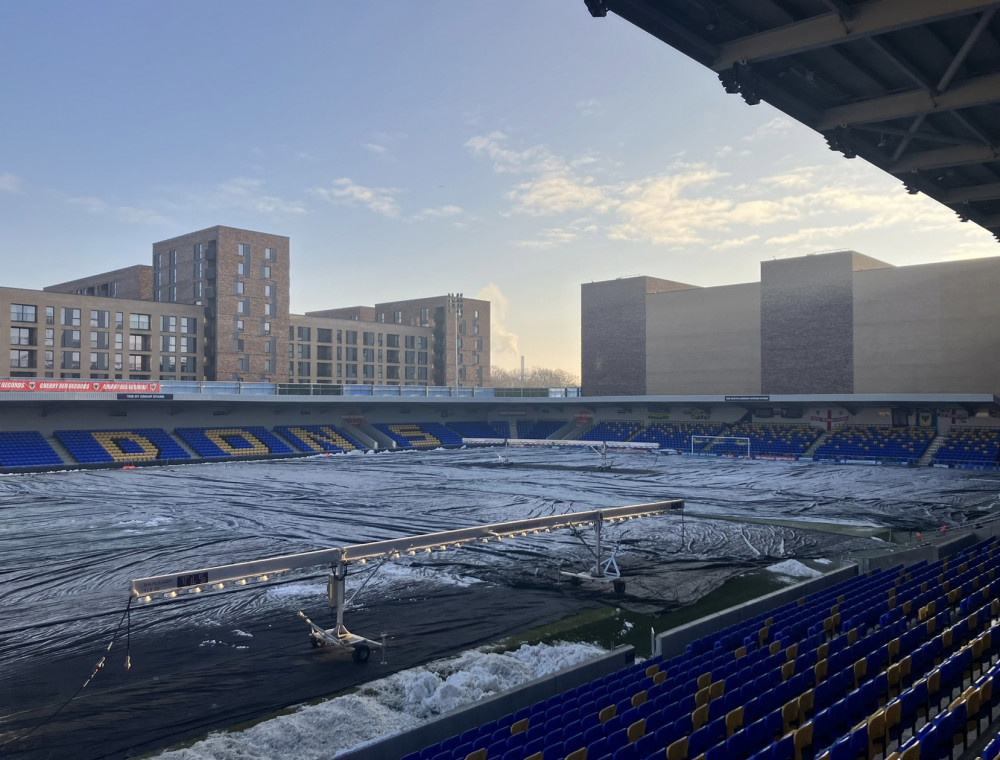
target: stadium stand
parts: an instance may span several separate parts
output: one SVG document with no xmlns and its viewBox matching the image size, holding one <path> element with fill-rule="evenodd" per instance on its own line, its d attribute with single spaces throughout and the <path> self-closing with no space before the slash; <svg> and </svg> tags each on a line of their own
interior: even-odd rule
<svg viewBox="0 0 1000 760">
<path fill-rule="evenodd" d="M 64 430 L 54 431 L 55 436 L 79 463 L 120 463 L 124 464 L 142 461 L 165 460 L 190 460 L 190 456 L 164 429 L 151 428 L 130 430 Z"/>
<path fill-rule="evenodd" d="M 579 438 L 579 440 L 598 441 L 629 441 L 633 435 L 643 427 L 641 422 L 632 420 L 612 420 L 599 422 Z"/>
<path fill-rule="evenodd" d="M 750 456 L 801 456 L 821 433 L 820 429 L 803 424 L 760 424 L 748 422 L 741 422 L 731 426 L 721 435 L 750 438 Z M 725 442 L 712 443 L 710 452 L 722 455 L 746 456 L 746 446 L 739 442 Z"/>
<path fill-rule="evenodd" d="M 0 433 L 0 466 L 7 468 L 61 466 L 63 461 L 51 446 L 38 431 L 10 431 Z"/>
<path fill-rule="evenodd" d="M 506 439 L 510 437 L 510 432 L 509 423 L 505 420 L 501 421 L 486 422 L 474 421 L 450 422 L 447 426 L 465 438 L 483 438 Z"/>
<path fill-rule="evenodd" d="M 886 461 L 915 464 L 934 437 L 934 430 L 919 428 L 876 426 L 845 426 L 835 429 L 813 454 L 814 459 L 838 461 L 849 460 L 863 460 Z"/>
<path fill-rule="evenodd" d="M 202 457 L 212 459 L 248 456 L 259 456 L 273 454 L 295 454 L 293 450 L 272 433 L 260 426 L 248 426 L 228 428 L 205 428 L 197 427 L 177 428 L 174 432 Z"/>
<path fill-rule="evenodd" d="M 366 447 L 343 431 L 330 425 L 308 425 L 288 426 L 276 426 L 274 430 L 302 452 L 343 452 L 358 449 L 364 450 Z"/>
<path fill-rule="evenodd" d="M 658 443 L 661 448 L 675 449 L 682 451 L 690 451 L 692 436 L 716 436 L 721 434 L 726 424 L 719 422 L 653 422 L 631 439 L 636 442 L 649 442 Z"/>
<path fill-rule="evenodd" d="M 517 424 L 519 437 L 523 439 L 536 440 L 546 439 L 565 425 L 567 420 L 519 420 Z"/>
<path fill-rule="evenodd" d="M 689 643 L 684 653 L 668 660 L 656 656 L 405 756 L 402 760 L 653 760 L 804 760 L 854 760 L 858 757 L 933 760 L 952 756 L 953 748 L 987 734 L 1000 693 L 993 685 L 1000 676 L 1000 600 L 1000 541 L 991 538 L 950 558 L 859 575 Z M 995 739 L 984 757 L 1000 749 Z"/>
<path fill-rule="evenodd" d="M 429 449 L 443 447 L 453 447 L 462 445 L 461 436 L 452 430 L 439 423 L 374 423 L 373 427 L 389 437 L 402 449 Z"/>
<path fill-rule="evenodd" d="M 996 467 L 998 454 L 1000 450 L 1000 432 L 991 428 L 953 428 L 947 435 L 933 458 L 933 463 L 958 467 Z"/>
</svg>

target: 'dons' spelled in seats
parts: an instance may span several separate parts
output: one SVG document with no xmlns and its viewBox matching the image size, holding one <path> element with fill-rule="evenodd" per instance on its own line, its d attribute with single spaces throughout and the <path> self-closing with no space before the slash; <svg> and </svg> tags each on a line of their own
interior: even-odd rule
<svg viewBox="0 0 1000 760">
<path fill-rule="evenodd" d="M 662 448 L 672 449 L 682 451 L 691 451 L 692 436 L 718 436 L 725 427 L 724 423 L 715 422 L 658 421 L 648 424 L 644 430 L 633 436 L 632 440 L 638 442 L 657 443 Z"/>
<path fill-rule="evenodd" d="M 60 430 L 54 432 L 55 437 L 59 440 L 79 463 L 128 463 L 163 460 L 189 460 L 190 456 L 165 430 L 157 428 L 146 428 L 130 430 Z"/>
<path fill-rule="evenodd" d="M 733 425 L 723 433 L 725 436 L 749 438 L 751 457 L 768 456 L 789 457 L 802 455 L 820 434 L 820 430 L 805 424 L 761 424 L 749 422 L 742 422 Z M 746 456 L 746 446 L 741 441 L 724 441 L 712 444 L 711 449 L 712 453 L 739 456 Z"/>
<path fill-rule="evenodd" d="M 341 430 L 330 425 L 300 425 L 296 426 L 276 426 L 275 431 L 289 441 L 302 452 L 343 452 L 366 448 L 362 444 Z"/>
<path fill-rule="evenodd" d="M 462 445 L 462 439 L 460 435 L 439 423 L 374 423 L 373 427 L 386 435 L 396 443 L 398 448 L 405 449 L 430 449 L 444 447 L 456 447 Z"/>
<path fill-rule="evenodd" d="M 609 442 L 620 442 L 629 441 L 642 427 L 642 423 L 634 420 L 613 420 L 599 422 L 584 434 L 580 436 L 579 440 Z"/>
<path fill-rule="evenodd" d="M 198 428 L 194 427 L 178 428 L 174 432 L 202 457 L 213 459 L 254 456 L 294 454 L 293 450 L 276 436 L 264 428 L 257 426 L 247 427 L 215 428 Z"/>
<path fill-rule="evenodd" d="M 0 467 L 9 468 L 60 466 L 64 463 L 58 454 L 38 431 L 5 431 L 0 433 Z"/>
</svg>

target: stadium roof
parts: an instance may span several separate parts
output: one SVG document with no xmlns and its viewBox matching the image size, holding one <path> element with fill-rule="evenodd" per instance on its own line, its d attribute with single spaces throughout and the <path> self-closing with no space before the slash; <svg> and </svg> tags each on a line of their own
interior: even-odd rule
<svg viewBox="0 0 1000 760">
<path fill-rule="evenodd" d="M 900 179 L 911 193 L 922 192 L 955 210 L 961 219 L 981 225 L 1000 238 L 1000 1 L 970 0 L 584 0 L 592 16 L 604 16 L 611 11 L 718 73 L 726 92 L 740 95 L 750 106 L 765 101 L 824 135 L 831 148 L 850 158 L 859 156 Z"/>
</svg>

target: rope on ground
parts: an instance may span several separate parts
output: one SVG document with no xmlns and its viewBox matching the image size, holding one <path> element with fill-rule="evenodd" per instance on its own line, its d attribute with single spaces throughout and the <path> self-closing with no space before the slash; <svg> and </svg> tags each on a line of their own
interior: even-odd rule
<svg viewBox="0 0 1000 760">
<path fill-rule="evenodd" d="M 17 742 L 23 741 L 36 731 L 50 722 L 73 701 L 74 701 L 104 667 L 106 663 L 107 657 L 115 642 L 123 623 L 126 623 L 126 657 L 125 666 L 127 671 L 131 668 L 130 655 L 130 615 L 132 596 L 130 596 L 125 609 L 105 650 L 104 654 L 95 665 L 91 673 L 73 695 L 66 700 L 50 715 L 42 719 L 32 727 L 18 735 L 0 743 L 0 747 Z"/>
</svg>

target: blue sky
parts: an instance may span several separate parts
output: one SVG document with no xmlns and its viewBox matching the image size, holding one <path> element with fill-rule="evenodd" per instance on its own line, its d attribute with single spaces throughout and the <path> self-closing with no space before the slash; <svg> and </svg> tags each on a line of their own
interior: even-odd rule
<svg viewBox="0 0 1000 760">
<path fill-rule="evenodd" d="M 579 368 L 579 295 L 582 282 L 643 273 L 704 286 L 758 280 L 760 260 L 849 247 L 898 265 L 1000 254 L 990 235 L 923 196 L 908 196 L 900 184 L 859 160 L 848 161 L 828 150 L 823 139 L 764 104 L 752 108 L 724 92 L 714 75 L 617 17 L 591 19 L 581 0 L 319 2 L 195 1 L 38 2 L 0 4 L 0 89 L 5 113 L 0 133 L 0 253 L 8 264 L 1 285 L 32 288 L 136 263 L 149 263 L 152 242 L 220 223 L 290 236 L 293 312 L 460 291 L 494 301 L 494 364 Z"/>
</svg>

